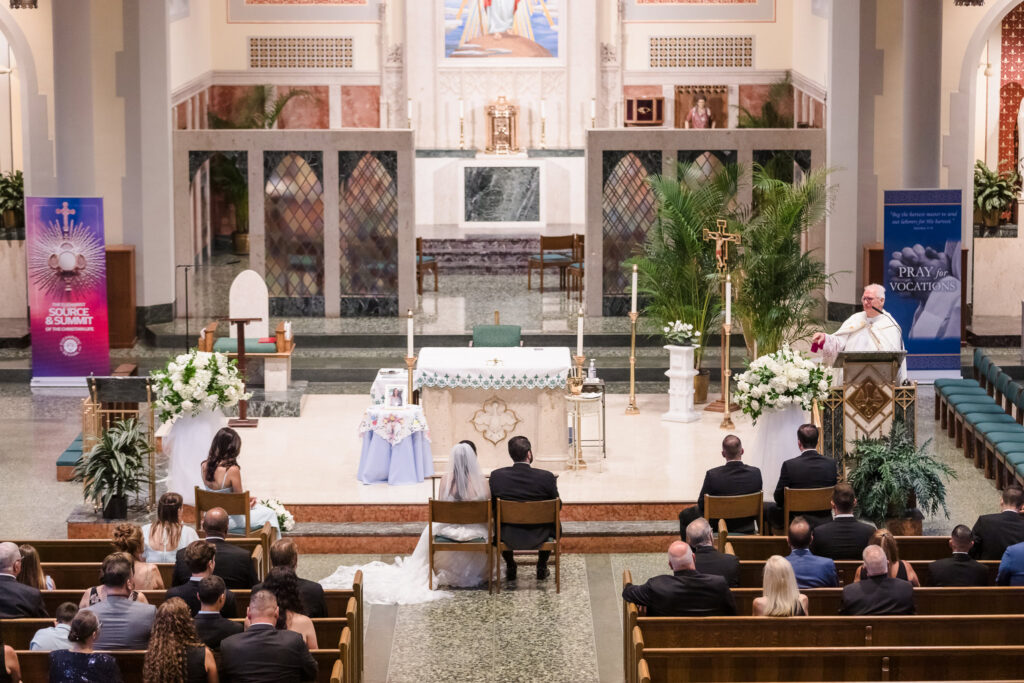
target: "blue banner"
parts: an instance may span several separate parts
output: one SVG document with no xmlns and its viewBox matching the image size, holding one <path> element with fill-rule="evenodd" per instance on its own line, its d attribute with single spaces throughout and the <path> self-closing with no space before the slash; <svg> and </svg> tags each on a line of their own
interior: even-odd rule
<svg viewBox="0 0 1024 683">
<path fill-rule="evenodd" d="M 961 190 L 898 190 L 884 192 L 884 248 L 887 262 L 885 276 L 886 297 L 885 308 L 901 325 L 907 352 L 907 371 L 960 371 L 961 261 Z"/>
</svg>

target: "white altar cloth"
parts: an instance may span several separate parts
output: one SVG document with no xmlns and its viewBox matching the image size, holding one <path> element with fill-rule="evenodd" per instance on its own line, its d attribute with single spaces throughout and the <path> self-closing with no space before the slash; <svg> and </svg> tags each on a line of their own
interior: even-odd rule
<svg viewBox="0 0 1024 683">
<path fill-rule="evenodd" d="M 425 387 L 523 389 L 535 389 L 539 388 L 564 389 L 571 362 L 569 347 L 428 347 L 421 349 L 414 377 L 414 388 Z"/>
</svg>

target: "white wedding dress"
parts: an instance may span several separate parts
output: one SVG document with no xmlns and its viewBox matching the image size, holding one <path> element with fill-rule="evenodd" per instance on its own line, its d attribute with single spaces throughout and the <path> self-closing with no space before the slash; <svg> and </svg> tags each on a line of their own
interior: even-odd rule
<svg viewBox="0 0 1024 683">
<path fill-rule="evenodd" d="M 469 588 L 481 585 L 487 581 L 487 554 L 476 552 L 443 551 L 435 553 L 434 566 L 433 590 L 428 588 L 429 551 L 428 526 L 423 531 L 413 553 L 407 557 L 396 557 L 393 563 L 376 561 L 360 566 L 341 566 L 331 575 L 319 582 L 326 589 L 350 589 L 357 570 L 363 571 L 363 602 L 374 604 L 416 604 L 452 597 L 452 593 L 438 589 L 438 586 Z M 480 470 L 473 450 L 465 444 L 457 444 L 453 450 L 450 469 L 441 479 L 439 500 L 486 500 L 490 498 L 489 487 Z M 487 537 L 485 524 L 462 525 L 434 524 L 434 534 L 458 541 L 465 541 Z"/>
</svg>

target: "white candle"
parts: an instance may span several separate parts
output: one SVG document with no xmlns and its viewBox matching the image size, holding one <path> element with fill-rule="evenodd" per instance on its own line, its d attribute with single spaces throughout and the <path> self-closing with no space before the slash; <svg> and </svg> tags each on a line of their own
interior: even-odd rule
<svg viewBox="0 0 1024 683">
<path fill-rule="evenodd" d="M 592 98 L 590 105 L 590 116 L 592 120 L 596 119 L 596 98 Z"/>
<path fill-rule="evenodd" d="M 459 117 L 460 119 L 464 118 L 464 100 L 461 98 L 459 98 Z"/>
<path fill-rule="evenodd" d="M 731 279 L 727 279 L 725 286 L 725 324 L 731 324 Z"/>
<path fill-rule="evenodd" d="M 407 316 L 407 357 L 412 357 L 414 354 L 414 322 L 412 309 L 409 309 Z"/>
<path fill-rule="evenodd" d="M 638 267 L 634 263 L 632 273 L 631 302 L 631 313 L 637 313 L 637 298 L 638 276 Z"/>
<path fill-rule="evenodd" d="M 407 105 L 407 118 L 411 123 L 413 116 L 413 102 L 412 98 L 408 98 Z"/>
<path fill-rule="evenodd" d="M 541 118 L 546 118 L 546 104 L 545 99 L 541 99 L 540 102 L 540 112 Z"/>
<path fill-rule="evenodd" d="M 577 356 L 583 356 L 583 325 L 584 321 L 582 308 L 580 308 L 578 316 L 577 335 Z"/>
</svg>

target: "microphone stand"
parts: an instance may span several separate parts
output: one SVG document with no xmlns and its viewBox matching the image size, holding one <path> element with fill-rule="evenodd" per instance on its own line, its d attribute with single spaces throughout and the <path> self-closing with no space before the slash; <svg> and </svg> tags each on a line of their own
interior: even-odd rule
<svg viewBox="0 0 1024 683">
<path fill-rule="evenodd" d="M 902 328 L 893 316 L 883 309 L 873 305 L 869 306 L 877 312 L 885 316 L 894 323 L 897 327 L 900 333 L 901 345 L 901 350 L 906 353 L 905 343 L 903 339 L 903 332 Z"/>
<path fill-rule="evenodd" d="M 190 335 L 189 324 L 190 320 L 189 311 L 189 295 L 188 276 L 189 270 L 195 267 L 193 264 L 185 264 L 183 265 L 176 265 L 176 269 L 180 268 L 184 269 L 184 287 L 185 309 L 185 353 L 189 353 L 189 341 Z"/>
</svg>

